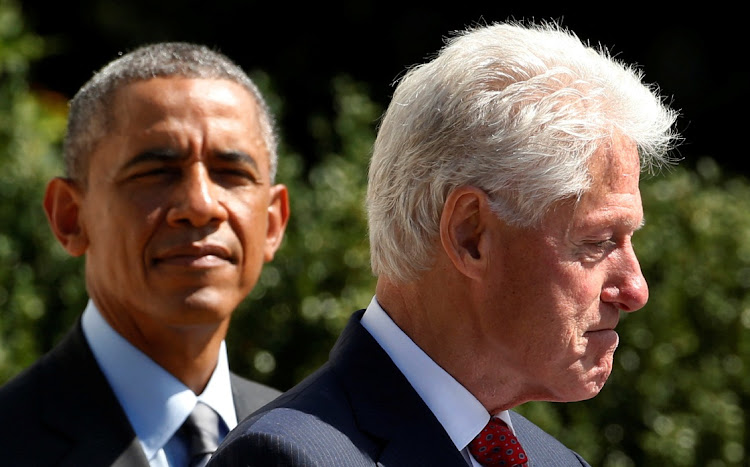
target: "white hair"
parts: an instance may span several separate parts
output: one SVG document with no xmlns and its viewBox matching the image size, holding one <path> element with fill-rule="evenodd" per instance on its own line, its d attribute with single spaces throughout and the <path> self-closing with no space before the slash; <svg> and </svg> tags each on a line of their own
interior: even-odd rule
<svg viewBox="0 0 750 467">
<path fill-rule="evenodd" d="M 594 49 L 555 23 L 523 25 L 519 23 L 496 23 L 491 25 L 469 28 L 453 36 L 432 61 L 412 68 L 403 76 L 382 119 L 370 162 L 367 201 L 372 267 L 375 275 L 385 275 L 395 280 L 409 281 L 431 266 L 444 202 L 450 192 L 460 186 L 476 186 L 489 194 L 494 212 L 508 223 L 524 227 L 538 225 L 554 202 L 582 195 L 590 185 L 588 159 L 617 132 L 637 144 L 643 168 L 650 170 L 670 162 L 669 153 L 678 137 L 672 128 L 678 114 L 663 103 L 655 87 L 643 83 L 640 70 L 615 60 L 604 48 Z"/>
</svg>

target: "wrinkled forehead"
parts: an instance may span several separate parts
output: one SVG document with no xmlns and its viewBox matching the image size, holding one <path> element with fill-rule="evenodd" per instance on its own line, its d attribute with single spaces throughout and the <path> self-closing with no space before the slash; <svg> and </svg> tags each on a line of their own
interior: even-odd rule
<svg viewBox="0 0 750 467">
<path fill-rule="evenodd" d="M 638 180 L 640 175 L 640 159 L 637 146 L 633 141 L 617 133 L 610 140 L 606 141 L 594 152 L 589 161 L 589 172 L 592 183 L 591 189 L 595 189 L 597 185 L 615 187 L 625 183 L 632 182 L 633 179 Z"/>
</svg>

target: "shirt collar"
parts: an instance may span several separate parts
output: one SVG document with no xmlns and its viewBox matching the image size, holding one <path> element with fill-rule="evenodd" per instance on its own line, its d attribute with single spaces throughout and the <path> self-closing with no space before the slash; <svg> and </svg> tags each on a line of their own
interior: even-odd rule
<svg viewBox="0 0 750 467">
<path fill-rule="evenodd" d="M 390 357 L 439 421 L 459 451 L 463 450 L 470 442 L 485 426 L 490 419 L 490 415 L 481 403 L 464 387 L 425 353 L 398 327 L 373 297 L 360 322 L 375 339 Z M 508 412 L 504 411 L 495 415 L 504 420 L 513 431 L 513 427 Z"/>
<path fill-rule="evenodd" d="M 216 368 L 202 394 L 197 397 L 189 388 L 125 339 L 112 328 L 101 315 L 91 299 L 82 316 L 83 331 L 96 360 L 108 381 L 142 445 L 147 458 L 152 459 L 164 446 L 182 424 L 199 399 L 217 411 L 230 430 L 238 424 L 232 396 L 225 342 L 222 341 Z"/>
</svg>

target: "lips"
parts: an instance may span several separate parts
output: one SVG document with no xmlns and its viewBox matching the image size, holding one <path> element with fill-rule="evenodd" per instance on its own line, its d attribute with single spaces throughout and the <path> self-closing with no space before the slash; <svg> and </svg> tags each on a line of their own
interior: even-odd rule
<svg viewBox="0 0 750 467">
<path fill-rule="evenodd" d="M 584 336 L 590 337 L 596 335 L 601 335 L 612 334 L 617 335 L 617 333 L 614 328 L 603 328 L 599 329 L 595 329 L 589 330 L 584 333 Z"/>
<path fill-rule="evenodd" d="M 604 332 L 611 331 L 609 332 L 614 332 L 617 325 L 617 321 L 613 323 L 602 323 L 598 326 L 593 327 L 593 328 L 588 330 L 587 333 Z"/>
<path fill-rule="evenodd" d="M 236 260 L 229 249 L 222 245 L 204 243 L 206 244 L 195 244 L 185 245 L 168 249 L 158 254 L 154 257 L 153 264 L 158 265 L 165 265 L 180 266 L 196 268 L 208 268 L 217 267 L 228 263 L 235 264 Z"/>
<path fill-rule="evenodd" d="M 620 313 L 618 309 L 607 304 L 604 308 L 600 308 L 599 313 L 599 318 L 596 323 L 593 323 L 587 331 L 588 332 L 614 331 L 620 320 Z"/>
</svg>

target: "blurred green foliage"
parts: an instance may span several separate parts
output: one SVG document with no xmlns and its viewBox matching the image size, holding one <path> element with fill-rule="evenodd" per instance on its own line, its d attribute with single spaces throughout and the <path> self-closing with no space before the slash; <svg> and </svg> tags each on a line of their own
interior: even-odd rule
<svg viewBox="0 0 750 467">
<path fill-rule="evenodd" d="M 41 39 L 25 29 L 16 4 L 10 0 L 0 0 L 0 295 L 0 380 L 4 380 L 32 362 L 43 351 L 49 348 L 60 333 L 68 327 L 74 314 L 58 311 L 69 309 L 68 304 L 78 304 L 84 292 L 79 263 L 67 258 L 48 228 L 41 204 L 46 182 L 50 177 L 59 173 L 61 165 L 59 148 L 66 117 L 65 101 L 51 94 L 31 92 L 26 79 L 30 61 L 44 54 L 44 45 Z"/>
<path fill-rule="evenodd" d="M 533 401 L 518 409 L 599 467 L 653 466 L 748 466 L 750 439 L 745 412 L 750 405 L 750 231 L 750 183 L 742 177 L 725 174 L 710 157 L 695 164 L 695 169 L 678 168 L 643 181 L 642 191 L 647 224 L 633 239 L 652 293 L 647 307 L 636 313 L 623 316 L 619 328 L 621 340 L 612 377 L 597 398 L 567 405 Z M 321 364 L 351 312 L 368 304 L 375 287 L 369 270 L 366 226 L 363 204 L 368 159 L 381 109 L 371 101 L 364 86 L 342 76 L 331 83 L 337 111 L 335 120 L 312 116 L 308 127 L 320 153 L 300 155 L 282 143 L 278 181 L 287 184 L 291 193 L 292 215 L 284 244 L 274 260 L 266 266 L 257 287 L 236 313 L 228 340 L 232 369 L 285 390 Z M 49 232 L 41 205 L 46 180 L 61 172 L 60 147 L 66 109 L 64 98 L 28 88 L 27 71 L 30 63 L 45 52 L 44 42 L 26 29 L 13 1 L 0 0 L 0 382 L 5 381 L 47 351 L 76 319 L 86 302 L 81 260 L 68 257 Z M 253 73 L 278 115 L 284 113 L 283 101 L 273 90 L 273 78 L 261 73 Z"/>
<path fill-rule="evenodd" d="M 320 162 L 306 169 L 306 158 L 283 146 L 280 151 L 278 182 L 286 184 L 290 192 L 291 216 L 283 245 L 273 261 L 265 266 L 259 283 L 234 316 L 228 339 L 231 361 L 235 370 L 282 388 L 288 388 L 325 361 L 330 348 L 352 312 L 367 305 L 374 290 L 374 278 L 370 272 L 366 220 L 362 201 L 366 188 L 366 167 L 374 136 L 374 127 L 381 110 L 369 100 L 362 85 L 343 77 L 332 82 L 337 114 L 335 121 L 312 117 L 309 128 L 322 152 L 314 157 Z M 269 83 L 255 74 L 254 78 L 267 95 L 274 95 Z"/>
</svg>

